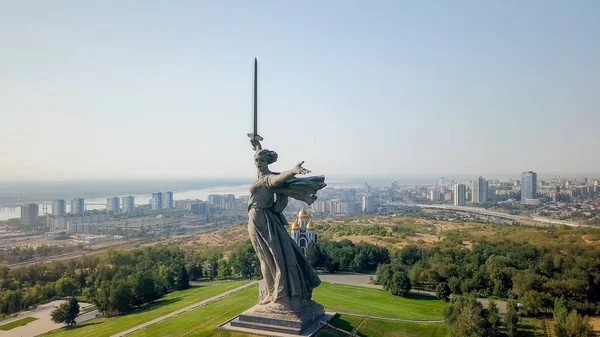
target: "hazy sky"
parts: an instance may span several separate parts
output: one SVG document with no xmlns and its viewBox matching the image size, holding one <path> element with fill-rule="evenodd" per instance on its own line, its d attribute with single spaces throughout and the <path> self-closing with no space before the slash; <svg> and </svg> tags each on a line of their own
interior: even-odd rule
<svg viewBox="0 0 600 337">
<path fill-rule="evenodd" d="M 278 151 L 280 158 L 274 170 L 286 169 L 302 159 L 314 173 L 362 176 L 420 174 L 517 174 L 526 169 L 546 173 L 599 173 L 600 163 L 600 1 L 439 1 L 269 1 L 1 1 L 0 17 L 0 180 L 139 178 L 250 177 L 254 172 L 251 148 L 245 134 L 251 131 L 253 57 L 259 58 L 259 133 L 265 138 L 264 147 Z"/>
</svg>

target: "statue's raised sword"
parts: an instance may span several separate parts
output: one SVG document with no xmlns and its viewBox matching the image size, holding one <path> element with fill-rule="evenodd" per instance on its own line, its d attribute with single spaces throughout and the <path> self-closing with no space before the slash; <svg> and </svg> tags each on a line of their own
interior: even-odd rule
<svg viewBox="0 0 600 337">
<path fill-rule="evenodd" d="M 253 129 L 253 133 L 249 133 L 247 134 L 253 147 L 254 152 L 262 149 L 260 142 L 264 139 L 258 135 L 257 130 L 257 123 L 258 125 L 257 116 L 257 58 L 255 58 L 254 67 L 254 113 L 253 118 L 254 124 Z"/>
</svg>

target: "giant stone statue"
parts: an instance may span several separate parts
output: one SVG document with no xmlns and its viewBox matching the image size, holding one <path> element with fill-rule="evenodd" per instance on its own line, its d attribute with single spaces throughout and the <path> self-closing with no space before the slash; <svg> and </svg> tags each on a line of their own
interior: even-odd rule
<svg viewBox="0 0 600 337">
<path fill-rule="evenodd" d="M 259 303 L 227 323 L 226 329 L 250 332 L 254 330 L 268 331 L 293 335 L 299 335 L 310 327 L 318 326 L 318 321 L 324 317 L 324 307 L 312 300 L 312 291 L 321 283 L 319 278 L 300 248 L 287 232 L 288 224 L 283 212 L 288 203 L 289 198 L 300 200 L 310 205 L 317 199 L 316 192 L 325 187 L 324 176 L 306 177 L 296 177 L 310 173 L 301 162 L 291 169 L 280 173 L 272 172 L 268 167 L 279 158 L 276 152 L 261 148 L 262 138 L 257 134 L 256 91 L 256 59 L 255 62 L 255 88 L 254 133 L 248 134 L 254 151 L 254 163 L 258 172 L 257 179 L 250 187 L 250 196 L 248 206 L 248 228 L 250 239 L 260 261 L 262 279 L 259 284 Z"/>
</svg>

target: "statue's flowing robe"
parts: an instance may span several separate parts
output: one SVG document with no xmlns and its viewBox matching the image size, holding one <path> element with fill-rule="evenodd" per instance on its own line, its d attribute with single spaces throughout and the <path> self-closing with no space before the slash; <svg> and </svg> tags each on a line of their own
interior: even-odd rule
<svg viewBox="0 0 600 337">
<path fill-rule="evenodd" d="M 320 284 L 320 279 L 296 243 L 287 232 L 288 224 L 282 212 L 287 205 L 289 197 L 311 204 L 316 200 L 316 192 L 326 186 L 323 176 L 299 178 L 293 178 L 279 185 L 276 180 L 278 173 L 272 173 L 258 178 L 251 186 L 248 207 L 248 228 L 252 244 L 260 261 L 260 265 L 263 278 L 263 295 L 260 304 L 277 303 L 282 299 L 286 300 L 295 299 L 310 300 L 312 296 L 312 290 Z"/>
</svg>

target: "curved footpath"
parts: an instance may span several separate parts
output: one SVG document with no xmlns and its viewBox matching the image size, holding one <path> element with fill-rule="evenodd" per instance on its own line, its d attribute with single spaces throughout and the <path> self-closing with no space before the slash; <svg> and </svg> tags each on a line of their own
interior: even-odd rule
<svg viewBox="0 0 600 337">
<path fill-rule="evenodd" d="M 384 320 L 400 322 L 421 323 L 444 323 L 444 320 L 438 320 L 416 319 L 412 319 L 394 318 L 377 316 L 373 316 L 364 314 L 360 314 L 344 312 L 339 312 L 337 313 L 341 315 L 352 316 L 367 318 L 371 319 Z"/>
<path fill-rule="evenodd" d="M 183 308 L 162 316 L 152 320 L 139 325 L 124 331 L 113 335 L 110 337 L 123 337 L 145 328 L 153 324 L 158 323 L 167 319 L 178 315 L 185 312 L 193 310 L 199 307 L 218 300 L 249 287 L 254 285 L 258 283 L 258 281 L 254 281 L 249 283 L 204 300 Z"/>
</svg>

